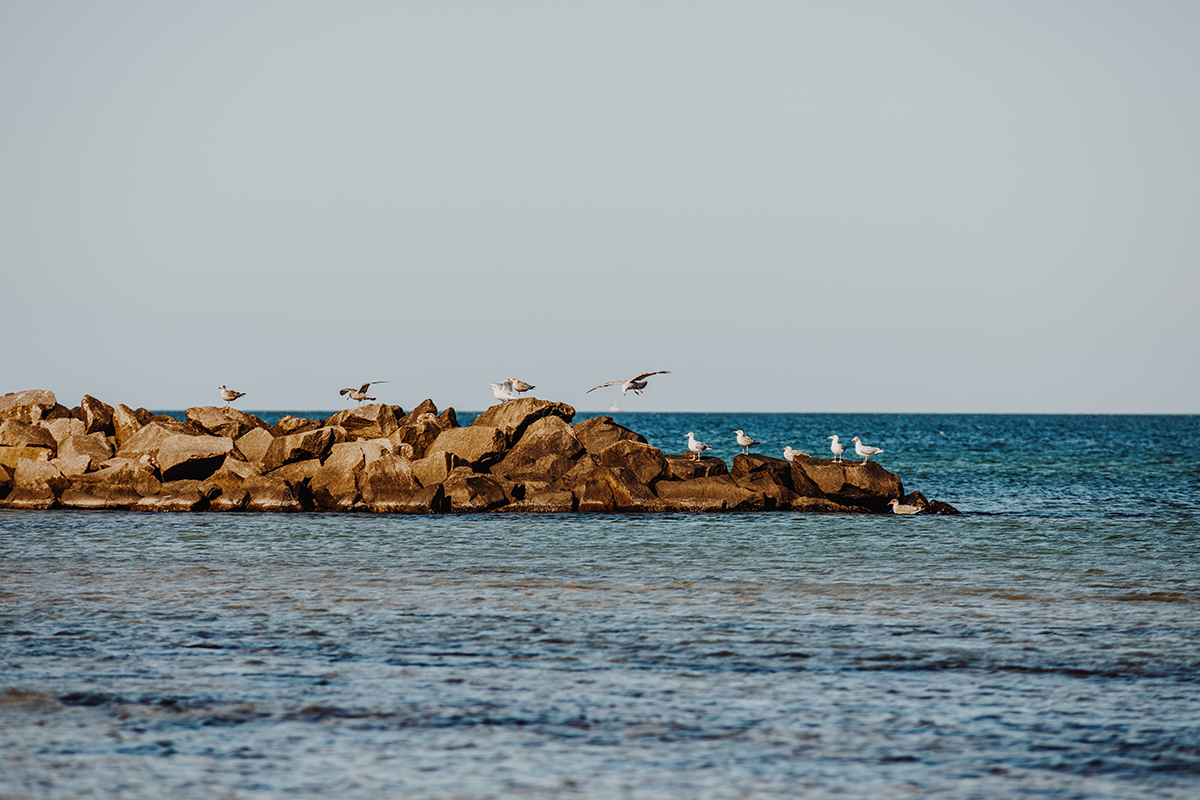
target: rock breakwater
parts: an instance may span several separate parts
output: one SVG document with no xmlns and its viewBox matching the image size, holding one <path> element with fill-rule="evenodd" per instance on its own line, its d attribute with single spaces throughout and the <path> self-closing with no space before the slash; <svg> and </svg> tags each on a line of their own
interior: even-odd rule
<svg viewBox="0 0 1200 800">
<path fill-rule="evenodd" d="M 234 408 L 210 406 L 186 409 L 186 421 L 85 396 L 77 407 L 66 408 L 48 390 L 29 390 L 0 397 L 0 509 L 129 509 L 151 511 L 364 511 L 381 513 L 552 512 L 804 511 L 834 513 L 891 513 L 891 500 L 919 507 L 923 513 L 958 513 L 952 506 L 904 491 L 900 477 L 873 462 L 840 462 L 797 455 L 791 461 L 759 455 L 736 455 L 730 465 L 717 458 L 667 454 L 649 445 L 644 437 L 604 416 L 573 423 L 575 411 L 570 405 L 525 397 L 488 408 L 467 427 L 461 427 L 452 408 L 440 411 L 430 399 L 407 412 L 397 406 L 374 404 L 347 409 L 323 420 L 285 417 L 274 425 Z"/>
</svg>

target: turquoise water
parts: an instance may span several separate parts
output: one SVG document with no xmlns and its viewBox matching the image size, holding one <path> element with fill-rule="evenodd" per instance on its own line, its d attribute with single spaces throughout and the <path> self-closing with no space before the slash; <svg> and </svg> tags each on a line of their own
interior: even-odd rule
<svg viewBox="0 0 1200 800">
<path fill-rule="evenodd" d="M 885 447 L 878 460 L 916 489 L 961 508 L 963 517 L 847 517 L 799 514 L 594 516 L 162 515 L 57 511 L 0 514 L 0 797 L 624 797 L 637 798 L 928 797 L 1200 797 L 1200 461 L 1186 449 L 1200 424 L 1197 417 L 1097 417 L 718 415 L 626 415 L 616 418 L 674 453 L 689 429 L 730 458 L 733 427 L 764 441 L 762 452 L 788 444 L 816 455 L 831 432 Z"/>
</svg>

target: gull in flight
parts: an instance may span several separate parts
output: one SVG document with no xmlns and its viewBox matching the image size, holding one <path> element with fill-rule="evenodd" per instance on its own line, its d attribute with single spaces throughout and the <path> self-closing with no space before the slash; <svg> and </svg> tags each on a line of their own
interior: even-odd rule
<svg viewBox="0 0 1200 800">
<path fill-rule="evenodd" d="M 373 401 L 377 398 L 368 396 L 367 393 L 369 386 L 388 381 L 377 381 L 365 383 L 357 390 L 350 388 L 344 388 L 339 391 L 339 395 L 348 395 L 350 399 L 357 401 L 360 405 L 365 400 Z"/>
<path fill-rule="evenodd" d="M 863 458 L 864 464 L 870 456 L 883 452 L 881 448 L 866 445 L 861 442 L 858 436 L 851 438 L 855 443 L 855 452 Z"/>
<path fill-rule="evenodd" d="M 839 438 L 838 435 L 833 435 L 826 438 L 831 440 L 830 449 L 834 456 L 833 460 L 838 461 L 842 460 L 841 456 L 845 451 L 845 445 L 839 442 Z"/>
<path fill-rule="evenodd" d="M 903 515 L 912 515 L 919 514 L 922 509 L 915 505 L 911 505 L 901 504 L 898 499 L 893 499 L 888 502 L 892 509 L 892 513 Z"/>
<path fill-rule="evenodd" d="M 737 444 L 741 447 L 743 454 L 747 454 L 750 447 L 759 444 L 759 442 L 746 434 L 741 430 L 735 430 Z"/>
<path fill-rule="evenodd" d="M 800 455 L 808 457 L 808 454 L 802 451 L 796 450 L 789 445 L 785 447 L 783 451 L 785 459 L 791 463 L 796 455 Z"/>
<path fill-rule="evenodd" d="M 620 384 L 623 396 L 631 390 L 640 395 L 642 390 L 647 386 L 647 377 L 658 374 L 668 374 L 670 371 L 654 371 L 642 373 L 630 379 L 613 381 L 601 384 L 588 390 L 589 393 L 597 389 Z"/>
<path fill-rule="evenodd" d="M 507 381 L 511 386 L 513 391 L 522 395 L 535 387 L 535 386 L 516 378 L 511 378 Z"/>
<path fill-rule="evenodd" d="M 490 386 L 495 397 L 502 402 L 506 402 L 517 398 L 512 380 L 512 378 L 501 383 L 491 383 Z"/>
<path fill-rule="evenodd" d="M 219 388 L 222 399 L 226 402 L 227 406 L 232 402 L 245 395 L 245 393 L 227 389 L 225 385 L 221 385 Z"/>
<path fill-rule="evenodd" d="M 693 431 L 687 434 L 688 444 L 688 450 L 695 456 L 688 456 L 694 460 L 699 460 L 703 452 L 711 449 L 710 446 L 695 439 Z"/>
</svg>

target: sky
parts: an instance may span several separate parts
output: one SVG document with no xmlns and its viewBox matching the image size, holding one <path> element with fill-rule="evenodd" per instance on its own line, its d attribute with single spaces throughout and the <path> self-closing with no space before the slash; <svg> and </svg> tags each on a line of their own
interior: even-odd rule
<svg viewBox="0 0 1200 800">
<path fill-rule="evenodd" d="M 87 393 L 109 403 L 163 410 L 219 404 L 218 384 L 247 393 L 236 405 L 248 410 L 332 410 L 347 405 L 337 390 L 375 380 L 379 400 L 409 408 L 424 399 L 470 411 L 494 404 L 488 384 L 515 376 L 538 386 L 531 394 L 591 411 L 985 413 L 1200 413 L 1200 24 L 1197 2 L 492 2 L 0 2 L 0 392 L 50 388 L 69 407 Z M 591 386 L 659 369 L 642 396 Z"/>
</svg>

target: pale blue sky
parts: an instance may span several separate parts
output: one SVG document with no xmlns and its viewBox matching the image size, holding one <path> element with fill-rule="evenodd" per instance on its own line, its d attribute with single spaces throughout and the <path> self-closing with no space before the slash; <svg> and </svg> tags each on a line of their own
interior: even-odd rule
<svg viewBox="0 0 1200 800">
<path fill-rule="evenodd" d="M 376 379 L 379 399 L 409 407 L 425 398 L 466 410 L 492 404 L 488 383 L 515 375 L 538 385 L 535 395 L 596 410 L 769 411 L 1200 413 L 1200 312 L 1200 4 L 1193 2 L 507 3 L 0 2 L 0 266 L 4 343 L 0 351 L 0 392 L 48 387 L 70 406 L 87 392 L 109 402 L 166 409 L 217 403 L 218 383 L 247 392 L 244 409 L 342 408 L 337 389 Z M 588 387 L 661 368 L 642 398 Z"/>
</svg>

